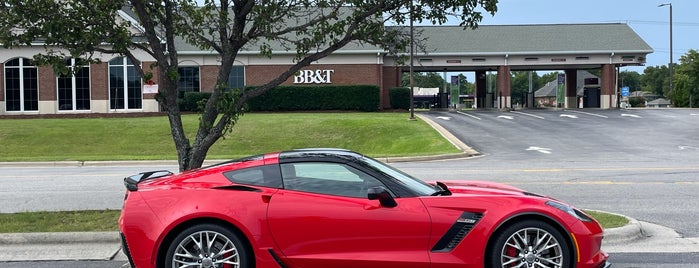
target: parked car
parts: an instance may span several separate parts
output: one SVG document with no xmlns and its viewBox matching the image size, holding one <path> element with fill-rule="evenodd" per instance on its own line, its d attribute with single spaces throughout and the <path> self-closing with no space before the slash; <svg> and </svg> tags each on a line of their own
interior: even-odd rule
<svg viewBox="0 0 699 268">
<path fill-rule="evenodd" d="M 583 212 L 563 202 L 498 183 L 475 181 L 446 181 L 424 182 L 381 162 L 355 152 L 339 149 L 301 149 L 253 156 L 177 174 L 164 171 L 146 172 L 125 178 L 126 195 L 119 223 L 123 247 L 132 267 L 257 267 L 261 268 L 300 267 L 428 268 L 453 267 L 534 267 L 595 268 L 608 267 L 608 255 L 600 249 L 603 233 L 599 224 Z"/>
</svg>

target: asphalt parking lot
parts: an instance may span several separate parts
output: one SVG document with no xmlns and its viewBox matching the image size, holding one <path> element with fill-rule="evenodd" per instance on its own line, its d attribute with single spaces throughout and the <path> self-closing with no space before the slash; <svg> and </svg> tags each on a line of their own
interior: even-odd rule
<svg viewBox="0 0 699 268">
<path fill-rule="evenodd" d="M 437 169 L 429 163 L 414 163 L 396 166 L 424 178 L 443 177 L 472 180 L 478 179 L 505 182 L 529 190 L 553 196 L 570 202 L 580 207 L 614 212 L 670 227 L 687 237 L 699 237 L 699 227 L 695 224 L 699 209 L 699 199 L 696 194 L 699 190 L 699 159 L 699 109 L 640 109 L 618 110 L 577 109 L 573 110 L 528 110 L 508 112 L 492 111 L 434 112 L 424 114 L 482 154 L 482 156 L 467 160 L 442 162 Z"/>
</svg>

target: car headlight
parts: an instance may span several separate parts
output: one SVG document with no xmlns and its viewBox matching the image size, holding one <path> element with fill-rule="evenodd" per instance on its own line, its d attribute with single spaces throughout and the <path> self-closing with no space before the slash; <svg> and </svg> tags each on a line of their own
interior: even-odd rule
<svg viewBox="0 0 699 268">
<path fill-rule="evenodd" d="M 581 211 L 572 207 L 572 206 L 568 205 L 558 202 L 550 200 L 546 202 L 546 205 L 548 205 L 555 208 L 567 213 L 568 214 L 582 221 L 588 222 L 592 222 L 594 220 Z"/>
</svg>

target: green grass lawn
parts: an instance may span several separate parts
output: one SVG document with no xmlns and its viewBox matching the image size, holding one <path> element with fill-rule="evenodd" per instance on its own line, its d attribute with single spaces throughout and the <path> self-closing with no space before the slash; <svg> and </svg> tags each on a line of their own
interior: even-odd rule
<svg viewBox="0 0 699 268">
<path fill-rule="evenodd" d="M 227 159 L 268 152 L 305 147 L 330 147 L 351 149 L 375 157 L 429 155 L 458 152 L 459 151 L 422 120 L 410 121 L 407 113 L 251 113 L 242 116 L 232 133 L 217 142 L 209 151 L 208 159 Z M 45 119 L 0 119 L 0 161 L 55 161 L 146 160 L 177 159 L 167 118 L 163 116 L 155 117 L 119 118 Z M 191 141 L 198 123 L 198 115 L 186 115 L 182 117 Z"/>
<path fill-rule="evenodd" d="M 86 210 L 84 211 L 35 212 L 7 213 L 0 214 L 0 233 L 17 233 L 40 232 L 82 232 L 105 231 L 118 231 L 118 219 L 120 212 L 119 210 Z"/>
</svg>

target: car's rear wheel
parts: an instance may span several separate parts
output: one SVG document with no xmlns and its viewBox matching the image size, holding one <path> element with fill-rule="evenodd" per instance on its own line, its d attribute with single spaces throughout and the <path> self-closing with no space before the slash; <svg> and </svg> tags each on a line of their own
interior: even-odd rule
<svg viewBox="0 0 699 268">
<path fill-rule="evenodd" d="M 511 268 L 515 267 L 530 268 L 566 268 L 571 267 L 571 256 L 568 245 L 561 232 L 545 222 L 534 220 L 526 220 L 509 226 L 497 234 L 490 250 L 490 255 L 488 259 L 488 267 L 492 267 Z"/>
<path fill-rule="evenodd" d="M 218 268 L 222 267 L 229 268 L 241 268 L 248 267 L 248 260 L 245 248 L 236 234 L 218 225 L 208 224 L 201 224 L 186 229 L 179 234 L 173 241 L 168 250 L 165 262 L 165 266 L 169 268 L 189 267 L 206 268 Z"/>
</svg>

